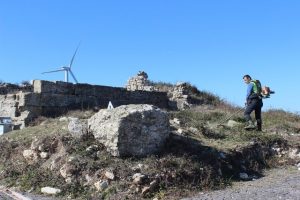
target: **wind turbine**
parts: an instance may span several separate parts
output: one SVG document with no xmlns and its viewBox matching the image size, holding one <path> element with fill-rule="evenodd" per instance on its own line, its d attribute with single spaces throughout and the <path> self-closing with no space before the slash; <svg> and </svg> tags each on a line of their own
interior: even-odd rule
<svg viewBox="0 0 300 200">
<path fill-rule="evenodd" d="M 74 59 L 80 44 L 79 44 L 75 51 L 75 52 L 71 60 L 69 65 L 63 66 L 60 68 L 56 70 L 44 72 L 41 74 L 50 73 L 64 71 L 65 73 L 65 82 L 69 82 L 69 73 L 70 73 L 76 83 L 78 83 L 78 82 L 76 78 L 71 69 Z"/>
</svg>

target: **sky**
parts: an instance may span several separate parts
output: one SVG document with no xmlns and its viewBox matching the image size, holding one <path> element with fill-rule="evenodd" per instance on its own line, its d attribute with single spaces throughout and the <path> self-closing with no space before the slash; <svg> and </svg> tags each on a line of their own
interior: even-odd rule
<svg viewBox="0 0 300 200">
<path fill-rule="evenodd" d="M 72 66 L 72 70 L 79 82 L 105 86 L 124 87 L 130 77 L 134 76 L 140 71 L 146 71 L 151 81 L 159 81 L 174 84 L 185 81 L 197 86 L 199 90 L 208 91 L 237 106 L 243 106 L 245 101 L 246 86 L 242 79 L 243 75 L 248 74 L 276 92 L 270 99 L 264 100 L 264 110 L 273 109 L 283 109 L 287 111 L 300 113 L 300 90 L 297 84 L 300 73 L 300 1 L 295 0 L 183 0 L 66 0 L 0 0 L 0 81 L 15 83 L 36 79 L 53 81 L 57 80 L 64 81 L 64 72 L 45 74 L 41 72 L 57 69 L 64 65 L 68 65 L 79 43 L 80 45 Z"/>
</svg>

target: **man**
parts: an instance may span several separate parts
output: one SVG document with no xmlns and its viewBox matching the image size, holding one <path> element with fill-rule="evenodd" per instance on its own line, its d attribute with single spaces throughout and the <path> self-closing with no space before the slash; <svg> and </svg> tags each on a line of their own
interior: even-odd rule
<svg viewBox="0 0 300 200">
<path fill-rule="evenodd" d="M 252 130 L 256 128 L 258 132 L 259 131 L 262 131 L 262 126 L 261 109 L 263 105 L 261 93 L 261 85 L 259 81 L 257 79 L 256 81 L 251 79 L 250 75 L 244 75 L 243 78 L 244 82 L 248 85 L 247 90 L 246 101 L 245 106 L 246 104 L 246 108 L 244 114 L 245 120 L 246 118 L 247 126 L 244 128 L 247 130 Z M 255 110 L 255 118 L 257 123 L 257 127 L 256 127 L 251 118 L 251 112 Z"/>
</svg>

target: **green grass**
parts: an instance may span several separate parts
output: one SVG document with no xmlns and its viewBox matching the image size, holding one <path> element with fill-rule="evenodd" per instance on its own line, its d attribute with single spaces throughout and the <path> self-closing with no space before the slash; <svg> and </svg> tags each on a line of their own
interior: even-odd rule
<svg viewBox="0 0 300 200">
<path fill-rule="evenodd" d="M 68 132 L 68 122 L 60 122 L 56 119 L 47 119 L 39 125 L 25 128 L 21 130 L 15 130 L 11 132 L 9 132 L 1 136 L 0 135 L 0 139 L 5 139 L 17 141 L 24 143 L 29 143 L 36 137 L 38 138 L 44 136 L 49 136 L 53 135 L 54 136 L 67 134 Z"/>
</svg>

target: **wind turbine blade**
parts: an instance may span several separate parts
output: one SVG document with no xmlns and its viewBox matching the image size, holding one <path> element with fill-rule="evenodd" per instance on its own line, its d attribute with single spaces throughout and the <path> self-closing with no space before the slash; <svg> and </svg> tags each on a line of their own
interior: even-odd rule
<svg viewBox="0 0 300 200">
<path fill-rule="evenodd" d="M 50 73 L 62 71 L 66 71 L 63 69 L 59 69 L 61 70 L 56 70 L 44 72 L 41 74 Z"/>
<path fill-rule="evenodd" d="M 69 71 L 71 75 L 75 81 L 77 84 L 78 82 L 73 73 L 70 69 Z"/>
<path fill-rule="evenodd" d="M 80 43 L 79 43 L 72 58 L 69 66 L 71 68 L 76 54 L 78 49 L 80 45 Z"/>
</svg>

